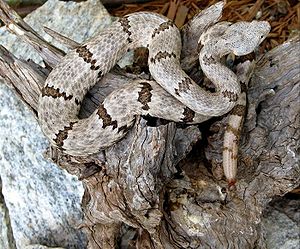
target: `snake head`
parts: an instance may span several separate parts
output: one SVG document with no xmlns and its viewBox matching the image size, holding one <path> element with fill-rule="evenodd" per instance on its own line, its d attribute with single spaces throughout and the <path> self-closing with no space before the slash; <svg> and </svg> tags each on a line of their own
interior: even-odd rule
<svg viewBox="0 0 300 249">
<path fill-rule="evenodd" d="M 224 39 L 229 50 L 231 50 L 234 54 L 238 56 L 242 56 L 253 52 L 255 48 L 259 46 L 261 42 L 265 39 L 270 31 L 271 27 L 269 23 L 265 21 L 254 21 L 250 22 L 238 22 L 229 26 L 222 38 L 223 41 Z"/>
</svg>

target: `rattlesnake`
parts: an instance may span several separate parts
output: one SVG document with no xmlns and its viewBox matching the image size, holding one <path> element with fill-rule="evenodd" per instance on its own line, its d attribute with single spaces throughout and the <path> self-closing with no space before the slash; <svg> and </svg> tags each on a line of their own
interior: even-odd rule
<svg viewBox="0 0 300 249">
<path fill-rule="evenodd" d="M 226 23 L 220 24 L 201 35 L 200 41 L 202 48 L 199 55 L 200 64 L 204 74 L 216 85 L 216 92 L 212 93 L 200 88 L 180 67 L 181 37 L 178 28 L 167 18 L 158 14 L 145 12 L 138 12 L 119 19 L 107 29 L 68 53 L 49 75 L 42 90 L 39 102 L 38 114 L 41 128 L 53 145 L 58 147 L 68 154 L 80 156 L 96 153 L 118 141 L 124 136 L 135 120 L 135 115 L 149 115 L 175 121 L 190 124 L 203 122 L 211 117 L 225 114 L 233 108 L 240 93 L 240 86 L 234 73 L 220 63 L 220 58 L 229 53 L 244 55 L 253 51 L 267 35 L 270 29 L 268 22 L 239 22 L 235 24 Z M 77 116 L 83 99 L 89 89 L 106 74 L 127 51 L 137 47 L 147 47 L 149 51 L 149 70 L 155 81 L 137 80 L 124 85 L 121 89 L 112 92 L 89 118 L 79 120 Z"/>
</svg>

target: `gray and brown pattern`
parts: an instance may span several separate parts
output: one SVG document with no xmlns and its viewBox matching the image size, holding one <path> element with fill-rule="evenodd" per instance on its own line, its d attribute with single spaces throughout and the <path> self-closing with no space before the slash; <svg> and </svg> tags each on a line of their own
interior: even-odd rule
<svg viewBox="0 0 300 249">
<path fill-rule="evenodd" d="M 52 86 L 47 85 L 42 88 L 42 97 L 46 96 L 55 98 L 59 98 L 62 97 L 66 100 L 70 100 L 74 97 L 72 95 L 68 95 L 64 92 L 60 92 L 60 90 L 59 88 L 55 88 Z"/>
<path fill-rule="evenodd" d="M 84 46 L 81 46 L 76 49 L 76 53 L 78 53 L 79 57 L 83 58 L 84 61 L 88 63 L 89 63 L 93 60 L 92 59 L 93 54 L 91 53 L 87 47 L 87 45 L 82 45 Z"/>
<path fill-rule="evenodd" d="M 124 16 L 126 17 L 119 18 L 118 21 L 121 25 L 124 32 L 128 35 L 127 39 L 130 44 L 132 41 L 131 37 L 132 33 L 130 30 L 131 26 L 130 27 L 130 22 L 128 18 L 129 17 Z"/>
<path fill-rule="evenodd" d="M 226 90 L 224 91 L 222 91 L 221 94 L 222 94 L 224 98 L 228 98 L 229 100 L 229 102 L 236 102 L 238 98 L 238 94 L 237 93 Z"/>
<path fill-rule="evenodd" d="M 184 118 L 183 116 L 182 121 L 182 122 L 186 123 L 190 123 L 194 121 L 193 120 L 195 116 L 195 112 L 189 108 L 187 107 L 185 107 L 183 111 Z"/>
<path fill-rule="evenodd" d="M 203 62 L 207 65 L 216 64 L 217 62 L 215 58 L 213 56 L 209 55 L 205 55 L 203 58 Z"/>
<path fill-rule="evenodd" d="M 54 139 L 53 139 L 55 143 L 60 149 L 65 150 L 62 148 L 64 144 L 64 142 L 68 137 L 68 133 L 73 127 L 75 123 L 76 125 L 77 121 L 74 122 L 70 122 L 68 126 L 64 126 L 63 130 L 58 130 L 60 131 L 56 134 L 56 138 Z"/>
<path fill-rule="evenodd" d="M 103 76 L 103 72 L 100 70 L 97 75 L 97 83 Z"/>
<path fill-rule="evenodd" d="M 179 92 L 188 92 L 186 91 L 190 90 L 190 88 L 192 84 L 192 80 L 189 78 L 188 77 L 184 78 L 181 82 L 178 83 L 179 89 L 178 88 Z"/>
<path fill-rule="evenodd" d="M 239 141 L 241 134 L 243 124 L 244 116 L 246 112 L 246 94 L 245 92 L 247 87 L 246 83 L 241 84 L 242 92 L 238 98 L 237 103 L 231 111 L 229 116 L 227 125 L 225 131 L 223 145 L 223 164 L 224 174 L 227 180 L 230 187 L 236 183 L 237 166 L 238 154 L 238 149 Z"/>
<path fill-rule="evenodd" d="M 174 91 L 177 96 L 180 96 L 179 89 L 175 88 L 174 87 Z"/>
<path fill-rule="evenodd" d="M 233 149 L 229 147 L 224 146 L 222 149 L 223 151 L 227 151 L 231 153 L 233 152 Z"/>
<path fill-rule="evenodd" d="M 197 52 L 199 53 L 204 46 L 200 41 L 197 45 Z"/>
<path fill-rule="evenodd" d="M 232 147 L 223 147 L 223 153 L 228 153 L 230 155 L 230 159 L 233 160 L 237 160 L 238 156 L 235 152 L 234 154 L 234 151 Z M 235 145 L 237 145 L 237 141 L 236 140 Z"/>
<path fill-rule="evenodd" d="M 244 116 L 246 111 L 246 106 L 244 105 L 239 104 L 235 105 L 235 107 L 231 110 L 230 114 L 232 115 L 236 115 L 242 117 Z"/>
<path fill-rule="evenodd" d="M 185 93 L 189 90 L 190 90 L 190 88 L 192 84 L 192 80 L 190 78 L 186 77 L 182 80 L 182 81 L 178 83 L 178 88 L 173 89 L 175 90 L 175 94 L 179 96 L 180 96 L 181 91 L 182 92 L 186 92 Z"/>
<path fill-rule="evenodd" d="M 87 48 L 87 45 L 84 45 L 77 48 L 76 51 L 78 53 L 79 57 L 83 58 L 84 61 L 91 64 L 90 69 L 93 70 L 98 70 L 100 69 L 100 65 L 96 66 L 97 60 L 92 58 L 93 57 L 93 53 Z"/>
<path fill-rule="evenodd" d="M 235 128 L 230 124 L 229 123 L 226 127 L 225 131 L 229 133 L 231 133 L 237 138 L 238 138 L 240 134 L 240 130 L 239 128 Z"/>
<path fill-rule="evenodd" d="M 166 22 L 165 22 L 159 25 L 159 27 L 155 29 L 152 35 L 152 39 L 153 38 L 157 35 L 164 31 L 169 29 L 170 27 L 174 27 L 175 25 L 172 21 L 168 21 Z"/>
<path fill-rule="evenodd" d="M 247 85 L 242 81 L 240 81 L 241 91 L 242 94 L 244 91 L 244 94 L 247 90 Z"/>
<path fill-rule="evenodd" d="M 118 133 L 121 132 L 126 133 L 130 130 L 131 126 L 125 125 L 122 126 L 118 128 Z"/>
<path fill-rule="evenodd" d="M 98 108 L 98 109 L 97 113 L 99 117 L 103 122 L 102 128 L 104 129 L 105 128 L 109 126 L 112 126 L 113 129 L 117 128 L 118 125 L 116 120 L 112 120 L 111 116 L 107 113 L 107 111 L 104 106 L 103 104 L 100 104 Z"/>
<path fill-rule="evenodd" d="M 200 89 L 194 81 L 187 76 L 180 66 L 180 31 L 166 17 L 156 14 L 144 12 L 131 14 L 113 23 L 107 32 L 105 31 L 94 37 L 62 59 L 59 65 L 53 69 L 46 80 L 45 87 L 39 101 L 39 117 L 42 129 L 51 142 L 63 148 L 67 154 L 79 156 L 96 153 L 101 149 L 107 148 L 122 138 L 131 125 L 135 115 L 139 114 L 144 115 L 148 113 L 156 117 L 166 117 L 170 120 L 179 121 L 187 123 L 200 123 L 212 116 L 224 115 L 234 107 L 236 98 L 240 93 L 240 87 L 233 72 L 220 64 L 221 57 L 233 47 L 238 46 L 240 52 L 244 47 L 245 42 L 254 49 L 259 43 L 252 39 L 267 35 L 267 28 L 260 27 L 257 31 L 249 31 L 247 22 L 243 22 L 244 27 L 234 31 L 234 25 L 230 26 L 231 32 L 225 37 L 214 36 L 215 32 L 206 39 L 203 47 L 200 52 L 199 58 L 202 69 L 209 79 L 221 79 L 214 83 L 218 91 L 212 94 Z M 151 74 L 160 87 L 153 82 L 142 80 L 132 86 L 128 84 L 121 91 L 117 90 L 109 94 L 93 115 L 81 121 L 78 117 L 78 109 L 70 100 L 80 104 L 75 98 L 82 99 L 89 89 L 112 69 L 114 62 L 123 56 L 128 49 L 134 49 L 137 46 L 149 46 L 149 69 Z M 243 34 L 245 29 L 251 40 L 247 42 Z M 214 44 L 219 41 L 223 42 L 225 47 L 220 44 L 215 48 Z M 129 110 L 121 111 L 125 104 Z M 232 44 L 228 37 L 234 37 Z M 198 33 L 208 32 L 204 29 Z M 223 82 L 225 75 L 228 81 Z M 116 112 L 112 109 L 120 107 Z M 74 95 L 78 92 L 83 96 Z M 167 94 L 164 89 L 171 91 Z M 204 26 L 208 27 L 212 24 Z"/>
<path fill-rule="evenodd" d="M 161 61 L 162 60 L 168 58 L 176 58 L 176 54 L 172 52 L 173 53 L 170 53 L 165 51 L 161 52 L 163 51 L 159 51 L 154 57 L 150 59 L 151 63 L 155 63 L 154 64 Z"/>
<path fill-rule="evenodd" d="M 63 100 L 71 100 L 73 97 L 73 95 L 68 95 L 64 92 L 60 92 L 60 90 L 59 88 L 55 88 L 52 86 L 47 85 L 42 88 L 42 97 L 46 96 L 54 98 L 59 98 L 61 97 L 65 99 Z M 82 103 L 76 97 L 75 100 L 76 105 L 80 105 Z"/>
<path fill-rule="evenodd" d="M 140 85 L 142 85 L 141 91 L 138 92 L 139 98 L 138 96 L 138 101 L 143 104 L 142 109 L 145 110 L 149 110 L 150 108 L 148 104 L 151 100 L 152 93 L 151 92 L 153 89 L 151 85 L 149 83 L 145 82 L 141 82 Z"/>
</svg>

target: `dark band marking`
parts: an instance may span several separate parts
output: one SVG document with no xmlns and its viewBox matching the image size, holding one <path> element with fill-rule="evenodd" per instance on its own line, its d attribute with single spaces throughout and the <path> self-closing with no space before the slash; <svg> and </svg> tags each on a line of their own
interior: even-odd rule
<svg viewBox="0 0 300 249">
<path fill-rule="evenodd" d="M 208 65 L 209 64 L 216 64 L 216 60 L 211 56 L 209 58 L 206 54 L 203 58 L 203 60 L 204 64 Z"/>
<path fill-rule="evenodd" d="M 42 97 L 46 96 L 50 97 L 57 98 L 63 97 L 65 101 L 66 100 L 71 100 L 73 97 L 73 95 L 68 95 L 64 92 L 61 93 L 59 88 L 54 88 L 52 85 L 51 87 L 47 85 L 46 86 L 42 88 Z M 76 105 L 80 105 L 81 103 L 81 101 L 76 98 L 75 99 L 75 103 Z"/>
<path fill-rule="evenodd" d="M 139 94 L 138 101 L 143 104 L 142 110 L 149 110 L 150 107 L 148 105 L 149 102 L 151 102 L 152 93 L 150 92 L 154 89 L 152 87 L 149 83 L 145 82 L 140 83 L 142 86 L 141 91 L 137 93 Z"/>
<path fill-rule="evenodd" d="M 232 134 L 236 136 L 234 137 L 239 138 L 240 134 L 240 130 L 233 127 L 232 127 L 229 123 L 226 127 L 225 131 L 228 132 L 232 133 Z M 236 143 L 238 142 L 238 140 L 238 139 L 237 139 L 237 141 L 232 141 Z"/>
<path fill-rule="evenodd" d="M 232 148 L 226 147 L 226 146 L 222 148 L 223 151 L 227 151 L 231 153 L 233 152 Z"/>
<path fill-rule="evenodd" d="M 241 91 L 242 93 L 247 91 L 247 86 L 244 82 L 240 81 Z"/>
<path fill-rule="evenodd" d="M 74 97 L 72 95 L 68 95 L 64 92 L 61 93 L 59 88 L 55 88 L 52 86 L 45 85 L 47 86 L 43 87 L 42 92 L 42 97 L 46 96 L 56 98 L 62 97 L 66 100 L 70 100 Z"/>
<path fill-rule="evenodd" d="M 174 27 L 174 26 L 173 22 L 169 21 L 163 23 L 161 23 L 158 28 L 155 29 L 152 35 L 152 39 L 153 38 L 158 34 L 161 32 L 162 32 L 170 28 L 170 27 Z"/>
<path fill-rule="evenodd" d="M 236 153 L 234 153 L 232 148 L 224 147 L 223 146 L 223 151 L 228 151 L 229 154 L 230 152 L 230 158 L 234 160 L 235 160 L 239 157 L 238 156 Z"/>
<path fill-rule="evenodd" d="M 56 138 L 54 139 L 53 140 L 59 148 L 63 149 L 62 147 L 64 143 L 64 140 L 66 140 L 68 136 L 68 132 L 73 129 L 74 124 L 78 123 L 76 122 L 70 122 L 69 126 L 64 126 L 63 130 L 58 130 L 60 131 L 56 134 Z"/>
<path fill-rule="evenodd" d="M 78 53 L 79 57 L 83 58 L 84 61 L 91 64 L 90 69 L 93 70 L 98 70 L 100 69 L 100 65 L 96 66 L 97 61 L 96 59 L 92 59 L 93 54 L 87 47 L 87 45 L 84 45 L 77 48 L 76 51 Z"/>
<path fill-rule="evenodd" d="M 195 112 L 189 108 L 187 107 L 185 107 L 183 113 L 184 117 L 182 118 L 182 122 L 187 123 L 189 123 L 193 121 L 195 114 Z"/>
<path fill-rule="evenodd" d="M 200 52 L 204 46 L 200 41 L 197 45 L 197 53 L 201 53 Z"/>
<path fill-rule="evenodd" d="M 243 105 L 235 105 L 235 106 L 232 110 L 230 114 L 232 115 L 236 115 L 242 117 L 244 116 L 246 109 L 247 108 Z"/>
<path fill-rule="evenodd" d="M 91 63 L 93 54 L 88 50 L 87 45 L 85 45 L 78 47 L 76 50 L 77 54 L 78 52 L 79 57 L 83 58 L 84 61 L 88 63 Z"/>
<path fill-rule="evenodd" d="M 152 58 L 149 60 L 153 63 L 156 63 L 158 60 L 158 62 L 163 59 L 170 58 L 176 58 L 176 54 L 172 52 L 173 53 L 169 53 L 165 51 L 163 52 L 159 51 L 161 52 L 159 52 Z"/>
<path fill-rule="evenodd" d="M 231 159 L 235 160 L 238 159 L 238 155 L 233 153 L 231 155 Z"/>
<path fill-rule="evenodd" d="M 235 179 L 231 179 L 228 181 L 228 185 L 229 189 L 231 189 L 235 187 L 236 181 Z"/>
<path fill-rule="evenodd" d="M 222 95 L 227 98 L 229 98 L 229 102 L 233 102 L 237 101 L 238 97 L 239 96 L 235 93 L 234 93 L 226 90 L 222 92 Z"/>
<path fill-rule="evenodd" d="M 102 78 L 103 74 L 103 72 L 101 71 L 99 71 L 97 77 L 98 80 Z"/>
<path fill-rule="evenodd" d="M 75 104 L 79 106 L 81 103 L 81 101 L 76 98 L 75 99 Z"/>
<path fill-rule="evenodd" d="M 192 82 L 190 78 L 187 77 L 185 78 L 179 83 L 178 84 L 179 88 L 178 91 L 181 92 L 187 92 L 187 90 L 190 90 L 190 85 L 192 85 Z"/>
<path fill-rule="evenodd" d="M 100 119 L 102 119 L 103 123 L 103 124 L 102 128 L 106 128 L 108 126 L 112 126 L 114 130 L 116 127 L 117 129 L 117 122 L 115 119 L 113 122 L 111 117 L 107 112 L 107 111 L 104 106 L 103 104 L 100 104 L 98 108 L 98 109 L 97 113 Z"/>
<path fill-rule="evenodd" d="M 190 86 L 192 83 L 191 79 L 187 77 L 185 78 L 179 83 L 178 84 L 179 88 L 177 89 L 178 88 L 173 89 L 175 90 L 175 94 L 179 96 L 180 96 L 180 92 L 187 92 L 187 90 L 190 90 Z"/>
<path fill-rule="evenodd" d="M 128 17 L 121 17 L 123 18 L 119 18 L 118 22 L 120 23 L 124 32 L 127 33 L 128 37 L 127 39 L 130 44 L 132 41 L 131 37 L 130 37 L 132 33 L 131 32 L 130 30 L 129 30 L 131 26 L 130 25 L 129 23 L 131 22 L 128 20 Z"/>
<path fill-rule="evenodd" d="M 95 66 L 96 62 L 97 62 L 96 59 L 94 59 L 90 62 L 91 64 L 91 65 L 90 69 L 93 70 L 99 70 L 100 68 L 100 66 L 99 65 Z"/>
<path fill-rule="evenodd" d="M 118 133 L 121 132 L 126 133 L 129 129 L 130 131 L 130 128 L 132 127 L 125 125 L 118 128 Z"/>
</svg>

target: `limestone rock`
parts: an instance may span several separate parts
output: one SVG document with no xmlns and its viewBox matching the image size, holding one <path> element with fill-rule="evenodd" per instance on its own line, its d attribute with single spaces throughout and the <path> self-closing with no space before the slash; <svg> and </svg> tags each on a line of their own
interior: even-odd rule
<svg viewBox="0 0 300 249">
<path fill-rule="evenodd" d="M 2 181 L 2 191 L 5 203 L 9 212 L 14 240 L 18 248 L 23 248 L 27 245 L 34 244 L 41 244 L 49 246 L 61 246 L 67 248 L 84 248 L 86 244 L 85 237 L 77 227 L 81 223 L 82 214 L 80 205 L 83 192 L 82 184 L 74 177 L 43 158 L 43 154 L 49 143 L 42 134 L 37 122 L 25 106 L 18 100 L 13 92 L 1 82 L 0 88 L 0 174 Z M 92 0 L 80 3 L 49 0 L 41 7 L 26 17 L 25 21 L 44 37 L 42 27 L 47 26 L 79 42 L 84 40 L 93 35 L 111 22 L 111 17 L 98 0 Z M 37 62 L 41 62 L 35 51 L 14 36 L 10 34 L 2 28 L 0 32 L 1 36 L 1 44 L 16 55 L 26 59 L 30 58 Z M 1 222 L 0 232 L 7 235 L 5 223 Z M 0 242 L 1 248 L 8 248 L 4 239 Z M 2 212 L 0 216 L 3 222 L 5 213 Z M 50 37 L 45 35 L 46 40 L 51 41 Z"/>
<path fill-rule="evenodd" d="M 263 226 L 265 230 L 266 244 L 268 249 L 296 249 L 300 248 L 300 228 L 299 230 L 300 222 L 300 200 L 296 195 L 296 198 L 289 198 L 288 196 L 284 196 L 284 197 L 276 199 L 270 203 L 266 210 L 265 214 L 262 220 Z"/>
</svg>

